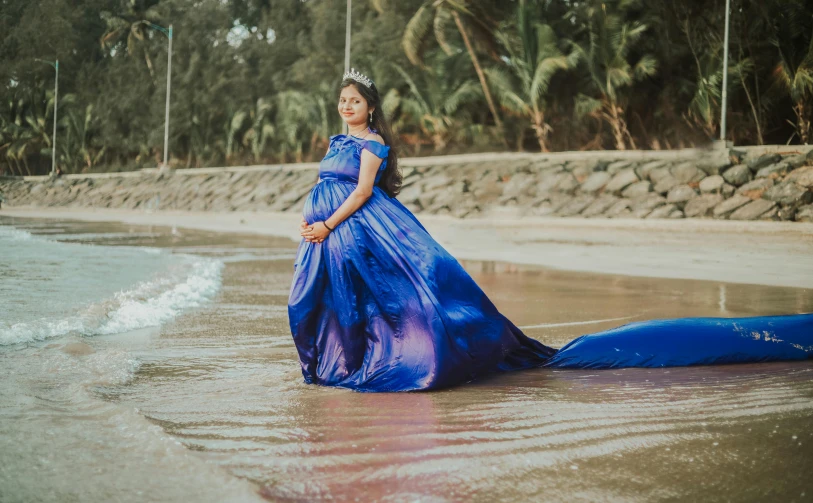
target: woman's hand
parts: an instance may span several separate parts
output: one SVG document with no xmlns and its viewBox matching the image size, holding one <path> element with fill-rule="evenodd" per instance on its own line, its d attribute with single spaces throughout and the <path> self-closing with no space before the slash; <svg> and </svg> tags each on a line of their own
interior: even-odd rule
<svg viewBox="0 0 813 503">
<path fill-rule="evenodd" d="M 300 232 L 307 242 L 312 242 L 321 243 L 331 232 L 322 221 L 309 225 L 305 224 L 304 229 Z"/>
<path fill-rule="evenodd" d="M 303 216 L 300 223 L 300 235 L 304 237 L 307 242 L 311 242 L 311 239 L 305 237 L 305 233 L 308 229 L 309 226 L 306 219 Z"/>
</svg>

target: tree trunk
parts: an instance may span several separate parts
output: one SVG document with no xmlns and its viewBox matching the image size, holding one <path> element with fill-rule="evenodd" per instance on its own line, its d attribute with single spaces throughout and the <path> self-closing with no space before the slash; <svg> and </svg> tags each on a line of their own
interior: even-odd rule
<svg viewBox="0 0 813 503">
<path fill-rule="evenodd" d="M 613 134 L 617 150 L 626 150 L 625 138 L 622 126 L 617 112 L 617 108 L 613 102 L 606 102 L 605 105 L 609 112 L 605 114 L 613 130 Z"/>
<path fill-rule="evenodd" d="M 610 113 L 605 115 L 607 116 L 612 127 L 617 149 L 620 150 L 626 150 L 628 139 L 629 145 L 633 150 L 637 148 L 635 143 L 628 129 L 626 122 L 623 117 L 624 112 L 622 108 L 615 103 L 607 100 L 604 107 L 609 108 Z"/>
<path fill-rule="evenodd" d="M 801 143 L 805 145 L 809 144 L 810 134 L 811 122 L 806 113 L 805 101 L 799 100 L 794 107 L 794 111 L 797 117 L 797 131 L 799 135 Z"/>
<path fill-rule="evenodd" d="M 507 141 L 504 134 L 502 122 L 499 117 L 483 72 L 458 13 L 457 11 L 453 10 L 451 12 L 457 27 L 463 39 L 464 43 L 471 58 L 485 95 L 486 100 L 497 127 L 504 143 L 508 147 Z"/>
<path fill-rule="evenodd" d="M 549 152 L 546 139 L 551 129 L 549 125 L 545 123 L 544 114 L 539 111 L 535 111 L 533 118 L 533 128 L 536 134 L 540 149 L 541 152 Z"/>
<path fill-rule="evenodd" d="M 147 50 L 145 46 L 144 51 L 145 61 L 148 68 L 148 69 L 151 79 L 154 79 L 154 71 L 152 62 Z"/>
</svg>

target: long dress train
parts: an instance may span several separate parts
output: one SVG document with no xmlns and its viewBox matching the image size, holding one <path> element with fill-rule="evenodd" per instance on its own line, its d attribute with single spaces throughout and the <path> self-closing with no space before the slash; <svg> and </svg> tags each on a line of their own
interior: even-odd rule
<svg viewBox="0 0 813 503">
<path fill-rule="evenodd" d="M 308 223 L 329 218 L 357 185 L 362 148 L 383 159 L 371 198 L 319 244 L 301 241 L 297 253 L 288 306 L 290 326 L 298 352 L 305 382 L 365 391 L 398 391 L 435 389 L 465 382 L 490 373 L 536 367 L 587 368 L 650 367 L 813 358 L 813 314 L 754 318 L 691 318 L 634 323 L 604 332 L 581 336 L 558 351 L 530 338 L 501 314 L 455 258 L 436 242 L 408 209 L 377 186 L 386 165 L 389 147 L 374 141 L 341 134 L 331 136 L 329 150 L 320 164 L 320 178 L 305 201 L 303 214 Z"/>
</svg>

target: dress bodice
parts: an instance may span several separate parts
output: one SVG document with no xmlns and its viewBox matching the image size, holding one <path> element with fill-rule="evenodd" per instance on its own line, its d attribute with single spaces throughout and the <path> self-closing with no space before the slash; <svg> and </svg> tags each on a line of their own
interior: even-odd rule
<svg viewBox="0 0 813 503">
<path fill-rule="evenodd" d="M 386 168 L 388 155 L 390 147 L 376 141 L 363 139 L 350 135 L 338 134 L 330 137 L 329 150 L 320 163 L 319 170 L 319 179 L 324 180 L 335 180 L 353 182 L 357 183 L 360 169 L 361 150 L 366 149 L 378 157 L 383 159 L 375 178 L 375 183 L 377 184 Z"/>
</svg>

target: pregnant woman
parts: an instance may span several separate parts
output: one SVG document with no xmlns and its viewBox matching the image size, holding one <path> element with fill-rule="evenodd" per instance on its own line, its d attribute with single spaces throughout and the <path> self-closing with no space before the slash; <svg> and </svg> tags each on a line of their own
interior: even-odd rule
<svg viewBox="0 0 813 503">
<path fill-rule="evenodd" d="M 301 229 L 303 238 L 298 249 L 288 306 L 290 325 L 306 383 L 343 387 L 363 391 L 399 391 L 435 389 L 464 383 L 490 373 L 538 367 L 585 368 L 649 367 L 803 359 L 813 357 L 813 314 L 732 319 L 714 318 L 691 318 L 635 323 L 604 332 L 579 337 L 558 351 L 528 337 L 500 312 L 455 259 L 431 237 L 414 215 L 395 198 L 402 182 L 390 132 L 383 113 L 379 93 L 372 80 L 354 70 L 345 74 L 340 87 L 338 110 L 350 133 L 331 136 L 327 152 L 320 164 L 319 180 L 305 201 Z"/>
</svg>

